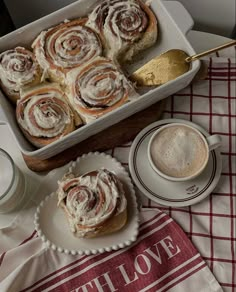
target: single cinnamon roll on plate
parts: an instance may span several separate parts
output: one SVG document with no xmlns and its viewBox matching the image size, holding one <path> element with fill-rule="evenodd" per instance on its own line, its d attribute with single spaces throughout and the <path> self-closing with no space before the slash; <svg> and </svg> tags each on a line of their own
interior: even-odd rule
<svg viewBox="0 0 236 292">
<path fill-rule="evenodd" d="M 140 0 L 104 0 L 96 6 L 89 16 L 88 22 L 85 24 L 100 34 L 106 49 L 106 56 L 116 61 L 123 62 L 132 60 L 133 56 L 146 49 L 152 46 L 156 41 L 158 33 L 157 19 L 149 7 Z"/>
<path fill-rule="evenodd" d="M 71 21 L 67 21 L 40 33 L 32 45 L 37 59 L 44 72 L 45 77 L 49 77 L 53 81 L 64 84 L 64 78 L 66 73 L 73 68 L 80 66 L 98 56 L 102 55 L 102 47 L 100 39 L 96 32 L 95 32 L 90 28 L 85 26 L 87 18 L 80 19 Z"/>
<path fill-rule="evenodd" d="M 81 67 L 71 70 L 67 75 L 68 96 L 72 106 L 80 115 L 83 120 L 87 123 L 119 107 L 129 101 L 138 98 L 138 95 L 135 91 L 132 85 L 110 60 L 102 57 L 98 57 Z"/>
<path fill-rule="evenodd" d="M 26 138 L 34 145 L 38 148 L 45 146 L 57 140 L 75 130 L 74 114 L 67 101 L 65 94 L 57 84 L 43 84 L 30 88 L 21 93 L 21 99 L 18 101 L 16 109 L 16 115 L 17 121 Z"/>
<path fill-rule="evenodd" d="M 139 210 L 134 188 L 128 173 L 121 163 L 106 153 L 90 152 L 79 157 L 68 165 L 62 167 L 45 178 L 45 187 L 38 192 L 45 197 L 36 209 L 34 224 L 39 236 L 46 245 L 54 250 L 68 254 L 75 255 L 87 255 L 108 252 L 129 246 L 137 240 L 139 228 Z M 56 190 L 54 181 L 58 181 L 58 186 Z"/>
<path fill-rule="evenodd" d="M 122 184 L 115 174 L 106 169 L 100 169 L 98 170 L 91 171 L 81 176 L 68 178 L 63 181 L 59 182 L 59 187 L 57 191 L 58 199 L 58 205 L 62 207 L 67 217 L 71 231 L 73 232 L 76 237 L 87 238 L 95 237 L 111 233 L 121 229 L 125 225 L 127 218 L 127 202 Z"/>
<path fill-rule="evenodd" d="M 22 47 L 15 47 L 17 48 L 5 51 L 0 54 L 0 84 L 3 91 L 10 100 L 15 104 L 20 97 L 20 89 L 26 86 L 33 86 L 40 83 L 41 77 L 41 71 L 40 67 L 35 58 L 34 54 L 30 51 Z"/>
</svg>

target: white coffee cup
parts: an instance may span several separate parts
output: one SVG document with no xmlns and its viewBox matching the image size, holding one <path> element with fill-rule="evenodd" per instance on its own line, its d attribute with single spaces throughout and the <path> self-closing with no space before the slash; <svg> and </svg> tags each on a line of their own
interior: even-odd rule
<svg viewBox="0 0 236 292">
<path fill-rule="evenodd" d="M 161 127 L 152 135 L 148 145 L 148 156 L 149 162 L 154 171 L 162 177 L 171 181 L 184 181 L 192 179 L 200 175 L 207 165 L 209 158 L 209 154 L 211 150 L 215 149 L 221 145 L 221 137 L 218 135 L 213 135 L 205 138 L 202 133 L 194 127 L 188 125 L 184 123 L 172 123 Z"/>
</svg>

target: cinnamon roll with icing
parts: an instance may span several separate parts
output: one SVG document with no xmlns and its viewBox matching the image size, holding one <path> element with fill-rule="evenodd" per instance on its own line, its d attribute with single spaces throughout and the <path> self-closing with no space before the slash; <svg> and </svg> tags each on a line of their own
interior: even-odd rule
<svg viewBox="0 0 236 292">
<path fill-rule="evenodd" d="M 102 45 L 99 36 L 91 28 L 84 26 L 88 19 L 86 18 L 65 22 L 40 33 L 32 45 L 37 59 L 44 72 L 44 77 L 48 77 L 53 81 L 64 84 L 65 73 L 71 69 L 80 66 L 98 56 L 102 55 Z"/>
<path fill-rule="evenodd" d="M 129 101 L 138 98 L 139 96 L 135 91 L 131 84 L 110 60 L 98 56 L 97 58 L 81 67 L 71 70 L 67 75 L 68 96 L 72 106 L 79 114 L 83 120 L 87 123 L 119 107 Z"/>
<path fill-rule="evenodd" d="M 25 136 L 32 144 L 38 148 L 45 146 L 57 140 L 75 130 L 74 114 L 67 101 L 64 93 L 57 84 L 42 84 L 22 92 L 22 98 L 18 101 L 16 109 L 16 115 L 17 121 L 21 129 Z"/>
<path fill-rule="evenodd" d="M 40 67 L 35 58 L 34 54 L 30 51 L 22 47 L 15 47 L 17 48 L 5 51 L 0 54 L 0 84 L 3 91 L 10 100 L 15 104 L 20 97 L 20 89 L 26 86 L 33 86 L 40 83 L 41 77 L 41 72 Z"/>
<path fill-rule="evenodd" d="M 64 211 L 68 221 L 70 229 L 76 237 L 83 238 L 90 238 L 114 232 L 119 230 L 126 224 L 127 218 L 127 202 L 122 184 L 115 174 L 106 169 L 99 169 L 87 173 L 81 176 L 76 177 L 72 174 L 58 182 L 59 186 L 56 192 L 58 197 L 58 204 Z"/>
<path fill-rule="evenodd" d="M 140 0 L 103 0 L 100 4 L 96 6 L 90 15 L 86 25 L 90 27 L 100 34 L 106 49 L 106 56 L 111 59 L 120 62 L 130 61 L 138 53 L 152 46 L 156 42 L 158 31 L 156 18 L 150 8 Z"/>
</svg>

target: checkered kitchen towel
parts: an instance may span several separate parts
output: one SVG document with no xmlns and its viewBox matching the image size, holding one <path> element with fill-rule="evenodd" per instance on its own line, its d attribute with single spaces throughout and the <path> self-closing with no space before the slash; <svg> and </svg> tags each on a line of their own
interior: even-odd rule
<svg viewBox="0 0 236 292">
<path fill-rule="evenodd" d="M 165 113 L 165 118 L 174 117 L 193 121 L 202 126 L 212 134 L 216 133 L 221 135 L 223 139 L 222 155 L 223 159 L 223 169 L 221 179 L 217 187 L 212 194 L 201 202 L 193 206 L 181 208 L 166 208 L 158 205 L 141 195 L 143 208 L 141 212 L 141 224 L 138 240 L 130 247 L 108 253 L 86 256 L 75 256 L 58 253 L 50 249 L 45 248 L 34 230 L 33 221 L 33 207 L 21 212 L 16 221 L 10 226 L 1 230 L 0 247 L 2 254 L 0 258 L 0 291 L 92 291 L 192 291 L 223 291 L 232 292 L 236 290 L 235 263 L 235 196 L 235 179 L 236 175 L 235 164 L 235 84 L 236 66 L 234 58 L 230 58 L 220 55 L 209 58 L 209 76 L 206 80 L 197 82 L 169 98 Z M 129 145 L 124 145 L 111 150 L 112 154 L 127 167 Z M 175 219 L 178 225 L 171 219 Z"/>
<path fill-rule="evenodd" d="M 236 76 L 236 48 L 232 47 L 218 52 L 209 58 L 203 58 L 209 67 L 209 73 L 206 80 L 202 80 L 195 83 L 167 99 L 167 104 L 163 118 L 177 118 L 192 121 L 206 129 L 210 134 L 219 134 L 223 141 L 221 149 L 223 164 L 222 173 L 218 185 L 209 197 L 197 204 L 189 207 L 175 208 L 169 208 L 158 205 L 141 195 L 143 207 L 156 208 L 163 210 L 181 226 L 200 253 L 217 279 L 224 290 L 228 292 L 232 292 L 236 291 L 236 187 Z M 130 144 L 117 148 L 113 151 L 113 155 L 127 166 L 129 148 Z"/>
</svg>

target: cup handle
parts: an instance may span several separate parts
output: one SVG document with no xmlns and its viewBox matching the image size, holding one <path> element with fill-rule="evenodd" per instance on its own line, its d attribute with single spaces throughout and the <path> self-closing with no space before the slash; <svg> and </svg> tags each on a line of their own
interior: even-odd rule
<svg viewBox="0 0 236 292">
<path fill-rule="evenodd" d="M 206 138 L 206 139 L 208 143 L 209 149 L 210 151 L 215 149 L 219 147 L 221 144 L 222 140 L 220 136 L 218 135 L 212 135 Z"/>
</svg>

